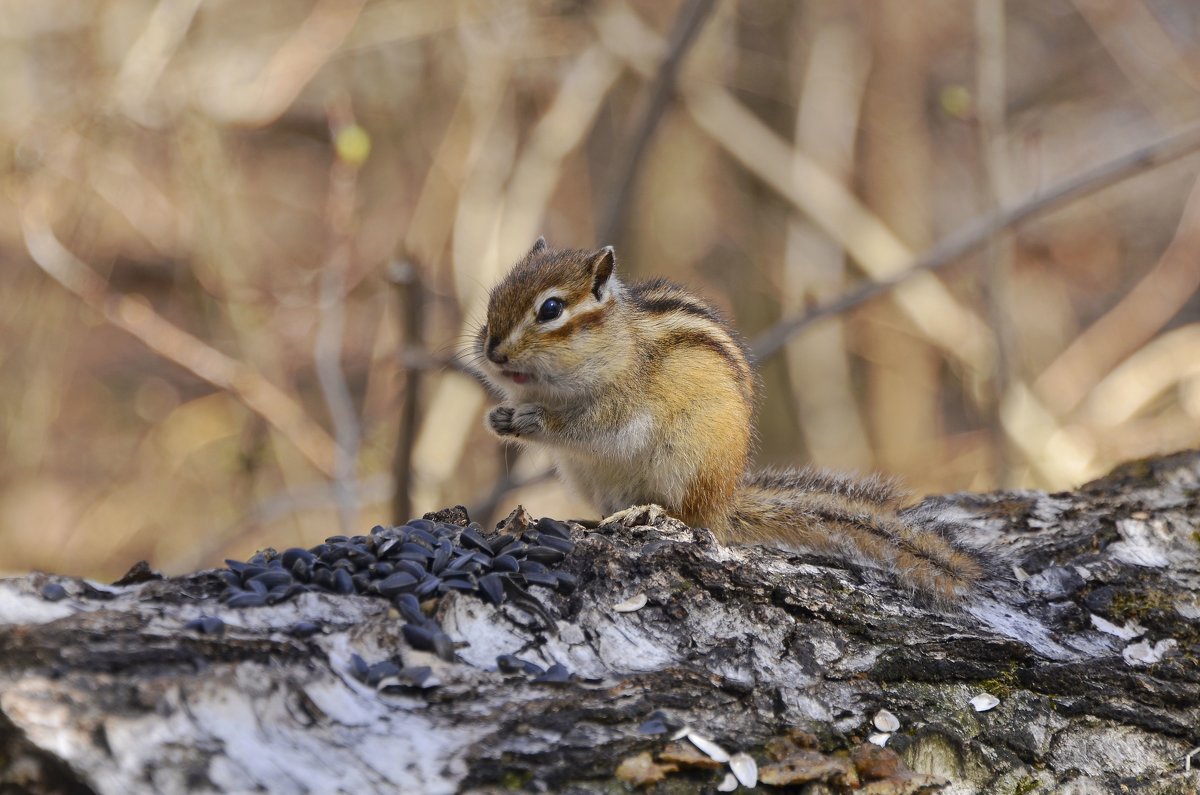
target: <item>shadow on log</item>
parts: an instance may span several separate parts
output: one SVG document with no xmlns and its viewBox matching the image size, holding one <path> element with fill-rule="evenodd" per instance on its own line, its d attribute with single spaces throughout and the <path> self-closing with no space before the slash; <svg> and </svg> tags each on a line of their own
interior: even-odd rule
<svg viewBox="0 0 1200 795">
<path fill-rule="evenodd" d="M 453 645 L 442 656 L 411 647 L 394 603 L 378 596 L 301 592 L 271 606 L 238 608 L 218 600 L 230 575 L 210 572 L 163 580 L 142 567 L 114 586 L 36 574 L 0 582 L 0 792 L 616 792 L 638 787 L 660 792 L 717 791 L 755 780 L 760 791 L 912 793 L 1194 793 L 1200 777 L 1189 755 L 1200 742 L 1200 452 L 1133 463 L 1071 493 L 1016 492 L 934 498 L 988 538 L 1012 576 L 956 608 L 925 603 L 885 578 L 818 558 L 763 548 L 722 548 L 708 531 L 661 519 L 654 527 L 573 529 L 574 549 L 559 565 L 578 585 L 570 594 L 532 587 L 545 612 L 513 599 L 496 606 L 455 588 L 422 604 Z"/>
</svg>

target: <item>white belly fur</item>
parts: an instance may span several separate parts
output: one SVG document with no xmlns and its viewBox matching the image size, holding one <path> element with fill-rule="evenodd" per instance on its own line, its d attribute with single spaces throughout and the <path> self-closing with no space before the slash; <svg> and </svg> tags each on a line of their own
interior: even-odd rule
<svg viewBox="0 0 1200 795">
<path fill-rule="evenodd" d="M 560 474 L 577 493 L 606 515 L 631 506 L 652 503 L 668 506 L 678 506 L 682 503 L 685 490 L 694 473 L 690 471 L 679 471 L 677 459 L 674 472 L 660 464 L 678 456 L 660 456 L 652 421 L 648 415 L 640 415 L 586 450 L 577 448 L 553 448 L 550 452 Z"/>
</svg>

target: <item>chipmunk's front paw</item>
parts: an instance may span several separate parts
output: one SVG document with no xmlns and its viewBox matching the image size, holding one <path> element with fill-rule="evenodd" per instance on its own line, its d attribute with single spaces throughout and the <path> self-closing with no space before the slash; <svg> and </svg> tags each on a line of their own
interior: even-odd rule
<svg viewBox="0 0 1200 795">
<path fill-rule="evenodd" d="M 516 407 L 500 406 L 493 409 L 487 414 L 487 427 L 498 436 L 507 437 L 534 436 L 545 429 L 545 411 L 543 407 L 531 404 L 524 404 Z"/>
<path fill-rule="evenodd" d="M 647 504 L 632 507 L 619 511 L 599 521 L 601 526 L 613 524 L 617 524 L 629 528 L 643 526 L 653 526 L 668 515 L 664 508 L 656 504 Z"/>
</svg>

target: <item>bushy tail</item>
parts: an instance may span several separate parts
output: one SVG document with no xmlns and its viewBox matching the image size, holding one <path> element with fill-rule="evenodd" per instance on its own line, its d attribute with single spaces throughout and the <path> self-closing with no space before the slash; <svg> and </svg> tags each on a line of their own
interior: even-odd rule
<svg viewBox="0 0 1200 795">
<path fill-rule="evenodd" d="M 893 481 L 877 477 L 864 479 L 808 468 L 795 470 L 765 471 L 748 475 L 738 493 L 723 541 L 730 543 L 760 543 L 773 546 L 800 547 L 820 553 L 830 553 L 854 563 L 891 572 L 900 581 L 941 598 L 950 599 L 970 591 L 985 576 L 985 566 L 979 557 L 959 541 L 961 525 L 928 512 L 899 513 L 907 494 Z"/>
</svg>

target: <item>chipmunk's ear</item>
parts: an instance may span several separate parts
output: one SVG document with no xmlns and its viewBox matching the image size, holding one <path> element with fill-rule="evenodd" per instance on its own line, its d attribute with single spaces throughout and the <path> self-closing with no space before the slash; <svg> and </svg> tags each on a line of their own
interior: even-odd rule
<svg viewBox="0 0 1200 795">
<path fill-rule="evenodd" d="M 539 236 L 526 256 L 529 257 L 533 255 L 547 250 L 548 246 L 544 236 Z"/>
<path fill-rule="evenodd" d="M 592 292 L 596 299 L 600 301 L 614 271 L 616 263 L 614 247 L 606 246 L 593 255 L 588 265 L 592 280 Z"/>
</svg>

